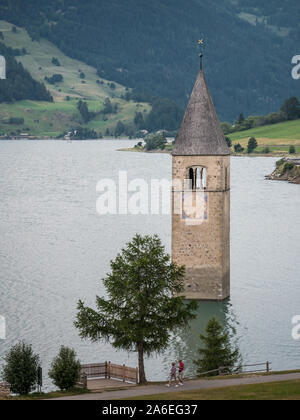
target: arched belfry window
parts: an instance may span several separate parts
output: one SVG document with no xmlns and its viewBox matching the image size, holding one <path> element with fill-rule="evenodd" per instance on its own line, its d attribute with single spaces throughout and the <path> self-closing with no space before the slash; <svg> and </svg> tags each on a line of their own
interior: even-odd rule
<svg viewBox="0 0 300 420">
<path fill-rule="evenodd" d="M 193 168 L 189 168 L 188 173 L 189 184 L 189 188 L 193 190 L 206 190 L 207 186 L 207 172 L 206 168 L 200 167 L 191 167 Z"/>
</svg>

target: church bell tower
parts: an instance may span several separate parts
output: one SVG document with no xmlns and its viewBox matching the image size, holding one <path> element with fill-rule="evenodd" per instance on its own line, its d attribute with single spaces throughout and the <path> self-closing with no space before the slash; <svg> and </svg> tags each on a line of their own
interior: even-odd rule
<svg viewBox="0 0 300 420">
<path fill-rule="evenodd" d="M 185 289 L 185 295 L 187 299 L 220 301 L 230 297 L 230 151 L 225 140 L 201 66 L 184 118 L 181 128 L 176 139 L 172 155 L 173 178 L 172 257 L 175 264 L 186 266 Z"/>
</svg>

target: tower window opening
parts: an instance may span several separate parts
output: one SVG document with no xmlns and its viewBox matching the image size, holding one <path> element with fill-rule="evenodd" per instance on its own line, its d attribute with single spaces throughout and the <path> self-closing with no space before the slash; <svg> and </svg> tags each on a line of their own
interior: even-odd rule
<svg viewBox="0 0 300 420">
<path fill-rule="evenodd" d="M 202 185 L 202 176 L 200 168 L 197 168 L 195 172 L 196 174 L 196 189 L 201 189 Z"/>
<path fill-rule="evenodd" d="M 198 168 L 190 168 L 188 173 L 189 181 L 189 189 L 196 190 L 206 190 L 207 186 L 207 172 L 206 168 L 200 167 L 196 167 Z"/>
<path fill-rule="evenodd" d="M 191 168 L 189 170 L 189 185 L 190 189 L 192 189 L 193 190 L 195 186 L 194 170 L 195 169 Z"/>
<path fill-rule="evenodd" d="M 225 190 L 229 189 L 228 188 L 228 168 L 225 168 Z"/>
<path fill-rule="evenodd" d="M 202 189 L 206 190 L 207 186 L 207 171 L 204 167 L 201 172 L 201 177 Z"/>
</svg>

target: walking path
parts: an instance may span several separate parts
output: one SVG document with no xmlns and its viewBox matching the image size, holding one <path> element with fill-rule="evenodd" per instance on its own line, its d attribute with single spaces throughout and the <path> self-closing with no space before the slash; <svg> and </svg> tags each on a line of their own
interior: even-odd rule
<svg viewBox="0 0 300 420">
<path fill-rule="evenodd" d="M 76 396 L 59 398 L 59 400 L 116 400 L 133 397 L 150 395 L 168 393 L 172 392 L 172 393 L 176 394 L 176 392 L 196 390 L 221 388 L 242 385 L 261 384 L 265 383 L 280 382 L 292 380 L 300 380 L 300 373 L 293 373 L 289 374 L 282 374 L 266 376 L 252 376 L 241 378 L 206 380 L 195 380 L 186 382 L 184 386 L 178 388 L 172 387 L 168 388 L 164 385 L 158 385 L 140 386 L 128 389 L 99 393 L 84 394 Z M 176 395 L 174 395 L 174 399 L 176 399 Z"/>
</svg>

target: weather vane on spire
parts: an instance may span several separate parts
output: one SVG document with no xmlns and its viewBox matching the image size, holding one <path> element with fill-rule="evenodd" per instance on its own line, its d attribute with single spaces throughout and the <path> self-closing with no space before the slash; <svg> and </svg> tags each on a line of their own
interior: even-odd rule
<svg viewBox="0 0 300 420">
<path fill-rule="evenodd" d="M 204 69 L 203 68 L 203 51 L 204 39 L 200 39 L 198 42 L 198 44 L 200 48 L 200 70 Z"/>
</svg>

